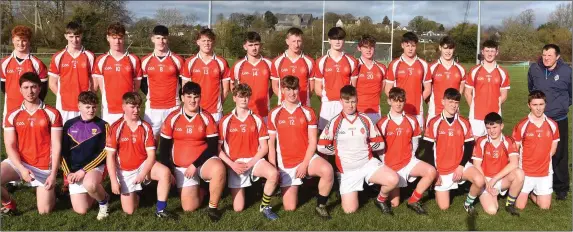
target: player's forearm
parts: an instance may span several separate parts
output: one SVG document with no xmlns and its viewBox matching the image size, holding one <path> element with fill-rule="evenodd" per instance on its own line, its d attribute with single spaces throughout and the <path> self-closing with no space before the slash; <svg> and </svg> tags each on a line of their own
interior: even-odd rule
<svg viewBox="0 0 573 232">
<path fill-rule="evenodd" d="M 323 89 L 322 83 L 317 80 L 315 80 L 315 84 L 314 89 L 316 95 L 320 98 L 322 97 L 322 93 Z"/>
<path fill-rule="evenodd" d="M 16 168 L 20 170 L 24 168 L 20 158 L 20 154 L 17 148 L 16 137 L 15 131 L 6 131 L 5 129 L 4 134 L 4 142 L 8 159 L 13 163 Z"/>
<path fill-rule="evenodd" d="M 106 164 L 110 180 L 111 181 L 117 182 L 117 169 L 116 156 L 116 151 L 112 151 L 106 150 L 107 155 L 106 160 Z"/>
<path fill-rule="evenodd" d="M 134 80 L 134 92 L 139 92 L 141 85 L 141 80 Z"/>
<path fill-rule="evenodd" d="M 314 155 L 317 149 L 317 147 L 316 143 L 309 143 L 305 152 L 305 156 L 303 162 L 307 163 L 308 164 Z"/>
<path fill-rule="evenodd" d="M 385 95 L 388 96 L 389 94 L 389 92 L 393 85 L 390 83 L 386 83 L 384 90 Z"/>
<path fill-rule="evenodd" d="M 270 138 L 268 144 L 268 158 L 270 163 L 276 166 L 277 162 L 276 164 L 276 137 L 274 134 L 270 134 Z"/>
<path fill-rule="evenodd" d="M 506 91 L 508 90 L 501 90 L 500 95 L 500 104 L 502 104 L 506 101 L 508 92 Z"/>
<path fill-rule="evenodd" d="M 228 166 L 230 167 L 232 163 L 234 163 L 226 153 L 220 149 L 219 148 L 219 153 L 218 157 Z"/>
<path fill-rule="evenodd" d="M 465 90 L 464 95 L 469 106 L 471 106 L 473 98 L 473 93 L 471 88 L 465 88 Z"/>
<path fill-rule="evenodd" d="M 465 95 L 465 81 L 462 81 L 460 84 L 459 91 L 460 93 L 464 93 Z"/>
<path fill-rule="evenodd" d="M 431 92 L 432 88 L 431 83 L 424 83 L 423 86 L 424 84 L 424 89 L 422 94 L 424 101 L 428 99 L 428 98 L 431 94 Z"/>
<path fill-rule="evenodd" d="M 495 179 L 500 180 L 518 167 L 517 160 L 517 158 L 515 162 L 511 162 L 511 161 L 498 173 L 494 176 Z"/>
<path fill-rule="evenodd" d="M 227 81 L 223 81 L 223 102 L 226 99 L 230 90 L 230 82 L 228 79 Z"/>
<path fill-rule="evenodd" d="M 55 95 L 58 91 L 58 87 L 57 78 L 55 77 L 50 76 L 49 79 L 49 88 Z"/>
<path fill-rule="evenodd" d="M 314 90 L 315 86 L 315 79 L 310 79 L 309 82 L 309 88 L 310 90 Z M 311 95 L 313 91 L 309 91 L 309 95 Z"/>
<path fill-rule="evenodd" d="M 268 154 L 269 147 L 268 146 L 268 141 L 266 140 L 259 140 L 259 148 L 253 158 L 253 159 L 258 161 Z"/>
<path fill-rule="evenodd" d="M 150 150 L 146 150 L 147 154 L 147 158 L 144 162 L 144 165 L 142 171 L 144 173 L 149 174 L 152 168 L 156 161 L 155 149 L 148 149 Z"/>
<path fill-rule="evenodd" d="M 63 131 L 60 130 L 56 131 L 52 131 L 51 134 L 51 164 L 53 165 L 51 168 L 51 173 L 52 175 L 56 175 L 60 166 L 61 160 L 61 148 L 62 132 Z"/>
<path fill-rule="evenodd" d="M 473 159 L 473 164 L 476 169 L 483 175 L 484 175 L 483 169 L 481 168 L 482 160 Z"/>
<path fill-rule="evenodd" d="M 279 96 L 279 86 L 278 88 L 279 82 L 278 84 L 279 80 L 271 80 L 271 84 L 273 93 L 278 96 Z"/>
<path fill-rule="evenodd" d="M 554 156 L 556 152 L 558 143 L 558 141 L 554 141 L 552 144 L 550 152 L 551 156 Z"/>
<path fill-rule="evenodd" d="M 351 78 L 351 85 L 356 87 L 357 82 L 357 78 L 356 77 L 352 77 L 354 78 Z"/>
<path fill-rule="evenodd" d="M 93 82 L 92 80 L 93 86 L 92 91 L 97 92 L 99 88 L 100 85 L 102 85 L 98 82 L 100 82 L 100 78 L 93 78 L 92 76 L 92 78 Z"/>
</svg>

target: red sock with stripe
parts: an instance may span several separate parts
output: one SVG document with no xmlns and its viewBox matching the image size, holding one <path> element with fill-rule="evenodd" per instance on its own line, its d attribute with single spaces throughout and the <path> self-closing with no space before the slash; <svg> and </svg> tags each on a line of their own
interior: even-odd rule
<svg viewBox="0 0 573 232">
<path fill-rule="evenodd" d="M 411 196 L 408 200 L 409 205 L 410 204 L 418 202 L 422 197 L 422 194 L 417 192 L 415 189 L 413 193 Z"/>
</svg>

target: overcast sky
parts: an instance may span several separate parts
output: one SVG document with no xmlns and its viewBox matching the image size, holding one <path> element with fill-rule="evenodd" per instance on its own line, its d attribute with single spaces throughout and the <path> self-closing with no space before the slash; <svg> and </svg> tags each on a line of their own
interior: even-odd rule
<svg viewBox="0 0 573 232">
<path fill-rule="evenodd" d="M 405 26 L 414 16 L 421 15 L 449 27 L 463 22 L 467 4 L 470 4 L 467 18 L 470 23 L 477 23 L 478 17 L 478 1 L 396 1 L 394 19 Z M 249 13 L 257 12 L 262 13 L 269 10 L 275 13 L 311 13 L 315 17 L 321 17 L 323 4 L 321 1 L 212 1 L 212 19 L 214 24 L 217 15 L 222 13 L 227 17 L 232 12 Z M 481 21 L 483 26 L 490 25 L 500 25 L 504 17 L 515 16 L 527 9 L 533 9 L 535 13 L 537 26 L 546 22 L 548 17 L 560 3 L 565 3 L 569 1 L 481 1 Z M 158 8 L 176 8 L 185 13 L 192 13 L 197 17 L 198 23 L 207 25 L 208 19 L 208 7 L 209 1 L 128 1 L 127 6 L 129 11 L 136 17 L 153 17 Z M 390 19 L 392 12 L 392 1 L 326 1 L 326 11 L 338 13 L 350 13 L 357 17 L 362 16 L 369 16 L 376 22 L 381 22 L 386 14 Z"/>
</svg>

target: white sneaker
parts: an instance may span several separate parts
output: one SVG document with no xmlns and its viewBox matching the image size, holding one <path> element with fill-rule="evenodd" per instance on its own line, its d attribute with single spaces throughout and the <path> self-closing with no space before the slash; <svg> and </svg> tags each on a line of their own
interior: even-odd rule
<svg viewBox="0 0 573 232">
<path fill-rule="evenodd" d="M 99 211 L 97 216 L 97 220 L 102 220 L 108 216 L 109 215 L 109 211 L 108 209 L 109 203 L 104 204 L 106 205 L 100 205 L 99 207 Z"/>
</svg>

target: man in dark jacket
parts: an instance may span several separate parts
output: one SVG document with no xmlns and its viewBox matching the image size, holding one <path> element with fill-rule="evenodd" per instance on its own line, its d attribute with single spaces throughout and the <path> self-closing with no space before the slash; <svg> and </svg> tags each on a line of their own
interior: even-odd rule
<svg viewBox="0 0 573 232">
<path fill-rule="evenodd" d="M 546 116 L 557 122 L 560 134 L 560 140 L 555 154 L 552 159 L 553 171 L 554 171 L 553 180 L 553 188 L 556 193 L 558 200 L 564 200 L 569 190 L 568 153 L 568 120 L 567 116 L 569 108 L 572 103 L 572 69 L 560 57 L 560 48 L 554 44 L 546 44 L 542 50 L 542 56 L 538 61 L 530 66 L 528 73 L 528 91 L 539 90 L 545 92 L 547 105 L 545 109 Z"/>
</svg>

